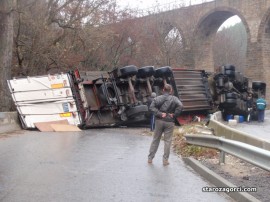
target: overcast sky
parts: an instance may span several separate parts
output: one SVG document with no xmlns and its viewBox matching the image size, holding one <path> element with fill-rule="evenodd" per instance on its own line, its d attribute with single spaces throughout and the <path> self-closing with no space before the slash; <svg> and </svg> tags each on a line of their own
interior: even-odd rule
<svg viewBox="0 0 270 202">
<path fill-rule="evenodd" d="M 145 10 L 150 9 L 158 5 L 162 7 L 168 7 L 168 5 L 179 4 L 192 5 L 197 4 L 208 1 L 214 1 L 212 0 L 117 0 L 118 5 L 122 7 L 129 7 L 135 9 L 135 8 Z M 228 26 L 232 25 L 241 21 L 239 17 L 237 16 L 231 18 L 226 21 L 223 26 Z"/>
</svg>

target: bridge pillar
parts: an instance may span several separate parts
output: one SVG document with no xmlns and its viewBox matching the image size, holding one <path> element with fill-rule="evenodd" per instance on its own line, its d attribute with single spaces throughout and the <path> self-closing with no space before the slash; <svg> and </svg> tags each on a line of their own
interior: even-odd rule
<svg viewBox="0 0 270 202">
<path fill-rule="evenodd" d="M 212 48 L 213 36 L 207 36 L 209 37 L 201 38 L 197 39 L 197 42 L 195 42 L 194 51 L 194 57 L 195 69 L 201 69 L 205 70 L 209 72 L 214 72 L 214 65 L 213 52 Z"/>
<path fill-rule="evenodd" d="M 268 24 L 265 25 L 267 26 L 259 30 L 259 36 L 257 41 L 255 42 L 250 42 L 248 43 L 247 52 L 247 65 L 246 72 L 245 72 L 248 77 L 252 78 L 253 81 L 260 81 L 265 82 L 267 86 L 266 91 L 266 99 L 269 104 L 270 100 L 270 88 L 270 30 L 267 29 Z"/>
<path fill-rule="evenodd" d="M 262 70 L 262 65 L 263 67 L 262 60 L 262 51 L 259 43 L 257 42 L 252 42 L 254 43 L 249 43 L 247 47 L 247 67 L 245 71 L 245 73 L 246 75 L 254 80 L 261 80 L 263 79 Z"/>
<path fill-rule="evenodd" d="M 261 68 L 261 75 L 262 80 L 266 83 L 267 87 L 266 88 L 266 101 L 267 99 L 269 105 L 270 101 L 270 33 L 268 33 L 266 32 L 264 37 L 261 43 L 262 51 L 262 61 L 261 65 L 263 65 L 259 68 Z"/>
<path fill-rule="evenodd" d="M 194 52 L 189 48 L 190 49 L 185 49 L 183 52 L 183 67 L 191 69 L 194 69 L 195 65 L 194 60 Z"/>
</svg>

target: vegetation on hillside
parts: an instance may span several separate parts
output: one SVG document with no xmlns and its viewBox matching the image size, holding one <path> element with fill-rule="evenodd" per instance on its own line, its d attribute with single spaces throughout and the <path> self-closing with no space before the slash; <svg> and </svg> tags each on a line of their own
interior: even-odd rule
<svg viewBox="0 0 270 202">
<path fill-rule="evenodd" d="M 3 20 L 1 25 L 7 27 L 0 30 L 1 49 L 6 54 L 1 54 L 0 63 L 7 65 L 1 67 L 1 81 L 5 81 L 9 78 L 23 76 L 40 75 L 58 72 L 65 72 L 71 69 L 78 68 L 81 70 L 111 70 L 114 68 L 133 64 L 139 67 L 150 65 L 158 67 L 162 66 L 183 67 L 185 55 L 183 43 L 181 35 L 177 28 L 163 22 L 164 26 L 168 26 L 167 33 L 157 24 L 143 22 L 144 18 L 134 20 L 138 11 L 127 9 L 120 9 L 114 0 L 22 0 L 18 0 L 16 6 L 13 0 L 7 0 L 2 2 L 2 6 L 6 11 L 0 13 Z M 217 33 L 216 41 L 214 45 L 214 60 L 216 66 L 228 63 L 234 64 L 241 68 L 245 66 L 246 36 L 244 26 L 240 23 Z M 1 82 L 0 91 L 3 92 L 1 104 L 1 111 L 8 111 L 10 102 L 4 99 L 8 95 L 6 82 Z"/>
<path fill-rule="evenodd" d="M 217 67 L 226 64 L 233 64 L 236 66 L 238 71 L 243 72 L 246 64 L 245 59 L 246 61 L 247 41 L 247 35 L 246 30 L 243 24 L 244 23 L 238 23 L 234 25 L 227 28 L 222 29 L 221 31 L 217 32 L 216 38 L 213 47 L 214 57 L 214 61 L 215 67 Z"/>
</svg>

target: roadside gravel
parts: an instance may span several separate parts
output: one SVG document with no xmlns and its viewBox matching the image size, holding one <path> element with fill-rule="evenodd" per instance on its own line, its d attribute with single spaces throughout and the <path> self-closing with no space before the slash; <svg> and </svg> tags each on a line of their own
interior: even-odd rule
<svg viewBox="0 0 270 202">
<path fill-rule="evenodd" d="M 222 177 L 224 178 L 238 187 L 257 187 L 257 192 L 249 192 L 249 194 L 253 196 L 259 200 L 267 202 L 270 201 L 270 196 L 269 192 L 270 188 L 270 172 L 264 170 L 239 159 L 230 155 L 226 155 L 225 164 L 219 165 L 219 159 L 215 158 L 209 159 L 200 159 L 200 162 L 205 166 Z"/>
</svg>

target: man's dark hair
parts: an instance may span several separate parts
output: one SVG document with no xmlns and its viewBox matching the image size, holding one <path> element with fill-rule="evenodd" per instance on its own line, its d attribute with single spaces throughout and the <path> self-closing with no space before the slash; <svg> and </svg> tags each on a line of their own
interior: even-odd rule
<svg viewBox="0 0 270 202">
<path fill-rule="evenodd" d="M 163 90 L 165 91 L 163 92 L 171 93 L 172 89 L 172 86 L 168 84 L 165 84 Z"/>
</svg>

